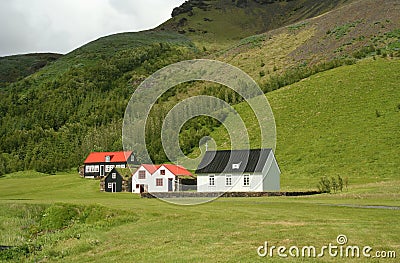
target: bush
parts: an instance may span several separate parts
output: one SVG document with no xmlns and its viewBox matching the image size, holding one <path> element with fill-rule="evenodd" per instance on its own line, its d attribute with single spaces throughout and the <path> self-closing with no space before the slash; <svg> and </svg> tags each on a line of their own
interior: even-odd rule
<svg viewBox="0 0 400 263">
<path fill-rule="evenodd" d="M 78 208 L 72 205 L 53 205 L 48 208 L 44 211 L 40 225 L 43 230 L 56 230 L 61 229 L 68 226 L 73 223 L 74 219 L 77 219 L 79 212 Z"/>
<path fill-rule="evenodd" d="M 21 245 L 23 246 L 13 247 L 8 249 L 0 250 L 0 261 L 6 261 L 19 259 L 22 257 L 26 257 L 28 256 L 30 252 L 29 247 L 28 245 Z"/>
<path fill-rule="evenodd" d="M 347 176 L 343 181 L 343 178 L 339 175 L 338 174 L 337 178 L 333 177 L 330 179 L 326 177 L 322 177 L 319 182 L 318 184 L 318 188 L 320 192 L 325 193 L 331 193 L 332 191 L 332 189 L 335 193 L 338 191 L 343 191 L 343 187 L 345 186 L 347 190 L 348 184 L 348 180 Z"/>
<path fill-rule="evenodd" d="M 330 193 L 331 191 L 331 183 L 329 179 L 325 177 L 322 177 L 320 180 L 319 185 L 318 183 L 318 188 L 320 192 L 325 193 Z"/>
</svg>

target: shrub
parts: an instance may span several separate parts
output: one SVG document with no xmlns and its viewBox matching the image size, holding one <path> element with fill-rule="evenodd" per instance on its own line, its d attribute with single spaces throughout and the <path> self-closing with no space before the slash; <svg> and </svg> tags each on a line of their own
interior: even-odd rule
<svg viewBox="0 0 400 263">
<path fill-rule="evenodd" d="M 325 193 L 330 193 L 331 191 L 331 183 L 328 178 L 324 177 L 323 176 L 320 180 L 319 185 L 318 183 L 318 188 L 320 192 Z"/>
<path fill-rule="evenodd" d="M 0 250 L 0 261 L 7 261 L 12 260 L 21 259 L 21 257 L 25 257 L 29 255 L 30 252 L 29 247 L 28 245 L 21 245 L 23 246 L 13 247 L 8 249 Z"/>
<path fill-rule="evenodd" d="M 46 209 L 42 217 L 41 224 L 40 224 L 42 229 L 45 230 L 56 230 L 61 229 L 68 226 L 72 223 L 74 219 L 76 219 L 79 213 L 78 212 L 78 208 L 74 206 L 65 204 L 63 205 L 53 205 Z"/>
<path fill-rule="evenodd" d="M 339 175 L 338 174 L 337 178 L 333 177 L 330 178 L 324 177 L 321 178 L 318 184 L 318 188 L 320 192 L 325 193 L 331 193 L 332 191 L 332 189 L 335 193 L 338 191 L 343 191 L 343 187 L 345 186 L 347 190 L 348 184 L 348 180 L 347 176 L 343 181 L 343 178 Z"/>
</svg>

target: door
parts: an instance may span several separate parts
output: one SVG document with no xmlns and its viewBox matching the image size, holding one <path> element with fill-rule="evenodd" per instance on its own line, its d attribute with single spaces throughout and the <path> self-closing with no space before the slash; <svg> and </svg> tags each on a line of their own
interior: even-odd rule
<svg viewBox="0 0 400 263">
<path fill-rule="evenodd" d="M 168 192 L 172 192 L 173 190 L 173 180 L 174 179 L 170 178 L 168 180 Z"/>
<path fill-rule="evenodd" d="M 100 165 L 100 176 L 104 176 L 105 172 L 104 165 Z"/>
<path fill-rule="evenodd" d="M 112 185 L 112 191 L 110 192 L 115 193 L 116 191 L 116 182 L 113 182 Z"/>
<path fill-rule="evenodd" d="M 148 192 L 148 185 L 142 184 L 138 187 L 140 187 L 140 193 Z"/>
</svg>

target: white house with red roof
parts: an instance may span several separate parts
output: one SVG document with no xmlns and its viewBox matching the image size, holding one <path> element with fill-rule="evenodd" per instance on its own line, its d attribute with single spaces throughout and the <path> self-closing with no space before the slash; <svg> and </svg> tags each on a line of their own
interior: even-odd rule
<svg viewBox="0 0 400 263">
<path fill-rule="evenodd" d="M 130 164 L 137 164 L 137 161 L 132 151 L 122 151 L 118 152 L 94 152 L 90 153 L 84 162 L 84 178 L 91 178 L 102 177 L 106 175 L 114 168 L 126 168 Z"/>
<path fill-rule="evenodd" d="M 157 165 L 143 164 L 136 171 L 133 175 L 132 180 L 132 193 L 153 192 L 172 192 L 179 191 L 179 182 L 181 178 L 194 177 L 191 173 L 183 167 L 178 165 L 168 164 Z"/>
</svg>

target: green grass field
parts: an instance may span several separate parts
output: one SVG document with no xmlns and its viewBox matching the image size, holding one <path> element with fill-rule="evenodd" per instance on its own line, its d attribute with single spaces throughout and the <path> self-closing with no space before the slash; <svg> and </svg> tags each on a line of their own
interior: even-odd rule
<svg viewBox="0 0 400 263">
<path fill-rule="evenodd" d="M 28 176 L 30 171 L 23 174 L 9 175 L 1 179 L 0 190 L 0 245 L 23 246 L 27 244 L 31 252 L 26 259 L 20 251 L 14 261 L 34 261 L 57 262 L 61 260 L 68 262 L 140 262 L 251 262 L 284 261 L 276 256 L 272 258 L 259 258 L 256 249 L 267 241 L 272 245 L 293 246 L 313 246 L 319 248 L 330 243 L 336 244 L 336 237 L 340 234 L 345 234 L 348 239 L 348 245 L 371 246 L 375 251 L 380 250 L 400 252 L 399 239 L 400 224 L 399 210 L 355 208 L 334 206 L 338 204 L 383 205 L 398 205 L 400 182 L 395 180 L 389 185 L 367 184 L 362 187 L 351 187 L 342 194 L 327 194 L 309 197 L 239 198 L 221 198 L 213 202 L 196 206 L 178 206 L 154 199 L 141 199 L 136 195 L 128 193 L 120 194 L 100 193 L 98 181 L 83 179 L 73 172 L 51 176 Z M 306 262 L 321 261 L 332 262 L 338 260 L 325 255 L 322 259 L 310 258 L 298 259 Z M 355 262 L 366 262 L 361 257 Z M 392 258 L 384 262 L 396 262 Z M 5 258 L 4 250 L 0 255 Z"/>
<path fill-rule="evenodd" d="M 340 233 L 347 236 L 349 246 L 371 246 L 374 251 L 395 251 L 400 257 L 400 179 L 398 175 L 399 123 L 399 60 L 375 60 L 369 59 L 351 66 L 346 66 L 315 75 L 301 82 L 271 93 L 267 95 L 275 114 L 278 135 L 276 155 L 282 170 L 282 190 L 313 190 L 321 176 L 349 176 L 349 186 L 343 192 L 302 197 L 223 198 L 198 206 L 178 206 L 154 199 L 141 199 L 136 195 L 128 193 L 114 194 L 100 193 L 98 181 L 80 178 L 75 171 L 50 176 L 34 172 L 20 172 L 0 177 L 0 246 L 16 246 L 12 249 L 0 252 L 0 260 L 19 262 L 115 262 L 278 262 L 283 261 L 324 262 L 349 261 L 349 258 L 336 258 L 326 255 L 322 258 L 297 258 L 281 259 L 276 255 L 272 258 L 260 258 L 257 254 L 257 248 L 268 241 L 271 246 L 314 246 L 318 249 L 330 243 L 336 245 L 336 238 Z M 397 262 L 396 259 L 367 259 L 362 257 L 351 261 L 360 262 Z M 237 105 L 238 112 L 251 119 L 244 105 Z M 217 142 L 221 144 L 222 134 L 217 129 L 213 135 Z M 354 207 L 358 206 L 387 206 L 398 209 Z"/>
</svg>

